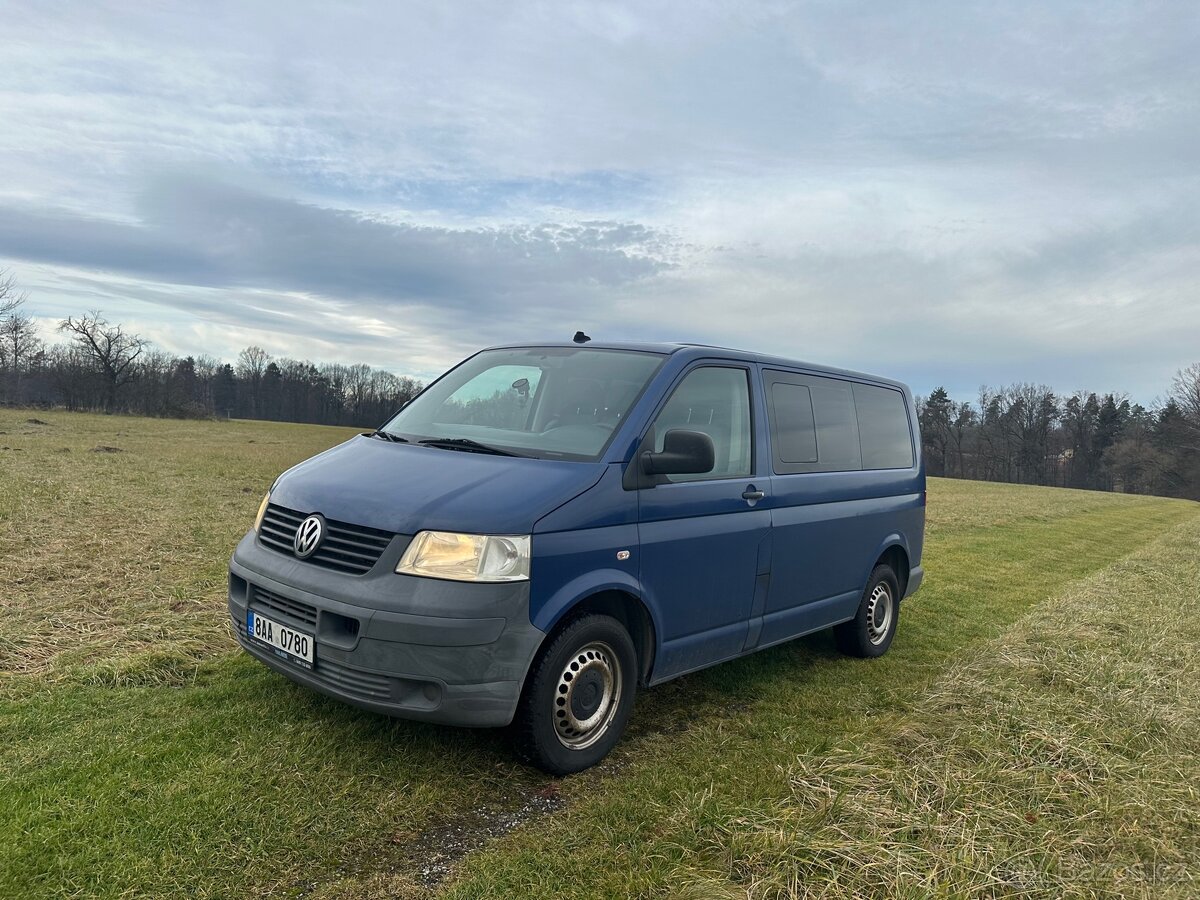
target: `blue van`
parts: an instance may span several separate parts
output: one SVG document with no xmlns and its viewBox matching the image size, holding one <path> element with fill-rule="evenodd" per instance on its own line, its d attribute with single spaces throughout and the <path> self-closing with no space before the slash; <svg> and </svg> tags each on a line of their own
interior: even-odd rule
<svg viewBox="0 0 1200 900">
<path fill-rule="evenodd" d="M 230 563 L 228 604 L 238 639 L 245 651 L 296 682 L 365 709 L 407 718 L 470 726 L 513 726 L 520 750 L 534 765 L 560 775 L 597 763 L 619 739 L 632 710 L 636 690 L 831 626 L 841 650 L 859 657 L 880 656 L 894 639 L 901 602 L 920 586 L 926 485 L 913 401 L 908 388 L 896 381 L 747 352 L 687 344 L 590 343 L 579 334 L 574 343 L 497 347 L 479 352 L 441 376 L 376 432 L 359 435 L 296 466 L 277 478 Z"/>
</svg>

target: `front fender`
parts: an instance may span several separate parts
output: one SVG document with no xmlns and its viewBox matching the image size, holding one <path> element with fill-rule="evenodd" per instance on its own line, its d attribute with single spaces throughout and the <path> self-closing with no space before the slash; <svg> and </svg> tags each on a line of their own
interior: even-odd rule
<svg viewBox="0 0 1200 900">
<path fill-rule="evenodd" d="M 619 591 L 632 596 L 642 603 L 653 623 L 655 635 L 661 634 L 659 613 L 647 599 L 638 580 L 630 572 L 609 568 L 589 571 L 560 586 L 539 608 L 533 618 L 533 623 L 539 630 L 548 633 L 576 606 L 587 598 L 606 591 Z"/>
</svg>

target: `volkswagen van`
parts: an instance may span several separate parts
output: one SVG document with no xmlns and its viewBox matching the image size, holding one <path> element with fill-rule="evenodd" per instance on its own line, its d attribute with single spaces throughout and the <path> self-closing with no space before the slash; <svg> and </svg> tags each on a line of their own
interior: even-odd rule
<svg viewBox="0 0 1200 900">
<path fill-rule="evenodd" d="M 907 386 L 889 379 L 755 353 L 693 344 L 567 343 L 483 349 L 438 378 L 376 431 L 356 436 L 286 471 L 275 481 L 230 562 L 228 604 L 237 639 L 246 652 L 297 683 L 374 712 L 460 726 L 511 726 L 521 754 L 546 771 L 563 775 L 592 766 L 612 748 L 632 714 L 635 691 L 829 627 L 840 650 L 858 657 L 880 657 L 894 640 L 903 603 L 921 585 L 926 483 L 913 401 Z"/>
</svg>

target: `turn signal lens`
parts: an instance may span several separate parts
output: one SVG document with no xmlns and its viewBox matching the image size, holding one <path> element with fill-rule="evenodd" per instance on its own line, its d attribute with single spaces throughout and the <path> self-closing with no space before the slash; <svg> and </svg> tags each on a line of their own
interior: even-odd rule
<svg viewBox="0 0 1200 900">
<path fill-rule="evenodd" d="M 270 493 L 268 492 L 262 500 L 254 522 L 253 529 L 257 534 L 259 530 L 262 522 L 270 499 Z"/>
</svg>

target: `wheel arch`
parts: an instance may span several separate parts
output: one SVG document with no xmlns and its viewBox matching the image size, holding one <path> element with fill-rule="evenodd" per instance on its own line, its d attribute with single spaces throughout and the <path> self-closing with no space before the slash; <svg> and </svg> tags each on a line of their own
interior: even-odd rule
<svg viewBox="0 0 1200 900">
<path fill-rule="evenodd" d="M 906 592 L 911 570 L 910 557 L 906 543 L 901 535 L 892 535 L 881 544 L 874 557 L 874 560 L 862 579 L 864 584 L 869 580 L 871 572 L 881 564 L 888 564 L 897 576 L 900 597 L 904 596 Z"/>
<path fill-rule="evenodd" d="M 545 645 L 565 626 L 582 615 L 601 614 L 614 618 L 625 627 L 633 642 L 638 661 L 638 685 L 646 686 L 656 657 L 659 628 L 651 609 L 631 586 L 626 584 L 597 584 L 567 600 L 554 603 L 552 611 L 544 608 L 534 622 L 546 634 L 534 655 L 534 660 Z"/>
</svg>

